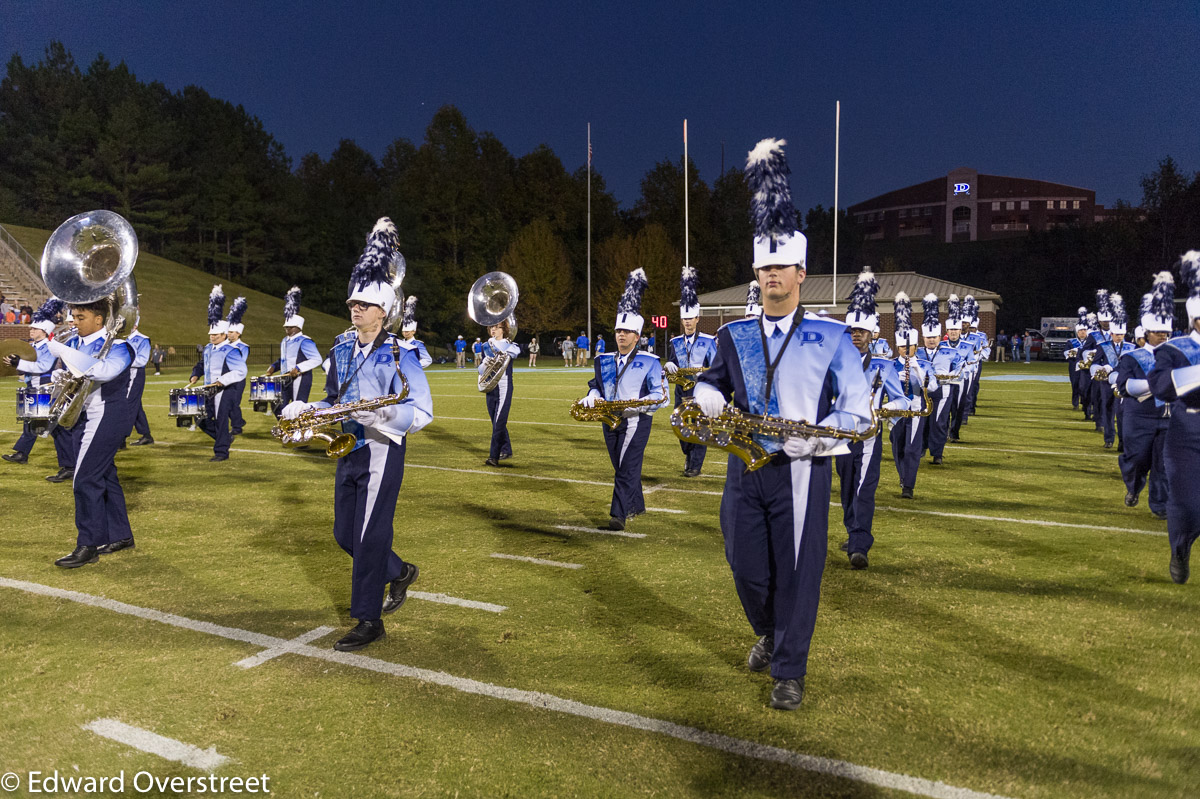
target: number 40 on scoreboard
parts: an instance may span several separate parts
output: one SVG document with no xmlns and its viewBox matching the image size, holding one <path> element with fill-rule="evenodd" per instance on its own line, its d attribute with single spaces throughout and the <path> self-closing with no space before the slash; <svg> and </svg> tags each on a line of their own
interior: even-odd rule
<svg viewBox="0 0 1200 799">
<path fill-rule="evenodd" d="M 651 316 L 651 321 L 655 328 L 666 329 L 668 325 L 668 317 L 664 315 L 659 315 L 657 316 Z"/>
</svg>

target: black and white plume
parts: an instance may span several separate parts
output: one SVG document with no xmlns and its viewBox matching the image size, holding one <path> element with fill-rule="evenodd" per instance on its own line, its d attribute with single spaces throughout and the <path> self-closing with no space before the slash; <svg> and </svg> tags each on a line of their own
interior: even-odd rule
<svg viewBox="0 0 1200 799">
<path fill-rule="evenodd" d="M 1200 251 L 1192 250 L 1181 256 L 1179 268 L 1187 290 L 1187 298 L 1185 304 L 1189 319 L 1189 325 L 1195 319 L 1200 317 Z"/>
<path fill-rule="evenodd" d="M 947 302 L 947 313 L 946 328 L 949 330 L 961 330 L 962 320 L 963 316 L 962 303 L 958 295 L 953 293 L 949 295 Z"/>
<path fill-rule="evenodd" d="M 380 283 L 389 284 L 391 279 L 390 267 L 398 249 L 398 234 L 395 226 L 389 218 L 385 217 L 379 219 L 368 236 L 364 249 L 352 272 L 351 279 L 351 289 L 364 289 L 373 284 Z"/>
<path fill-rule="evenodd" d="M 682 319 L 698 318 L 699 314 L 699 303 L 697 291 L 697 273 L 694 267 L 684 266 L 681 271 L 680 284 L 680 314 Z"/>
<path fill-rule="evenodd" d="M 410 295 L 405 301 L 402 320 L 402 330 L 406 331 L 410 330 L 415 331 L 416 329 L 415 310 L 418 298 L 414 295 Z"/>
<path fill-rule="evenodd" d="M 1077 311 L 1078 319 L 1077 328 L 1081 326 L 1086 329 L 1088 325 L 1087 319 L 1088 311 L 1085 306 L 1080 306 Z"/>
<path fill-rule="evenodd" d="M 912 330 L 912 310 L 911 301 L 908 295 L 904 292 L 899 292 L 895 297 L 893 304 L 894 314 L 894 330 L 898 334 Z"/>
<path fill-rule="evenodd" d="M 1112 309 L 1110 296 L 1108 290 L 1102 288 L 1096 290 L 1097 309 L 1096 312 L 1098 320 L 1102 322 L 1107 321 L 1112 321 Z"/>
<path fill-rule="evenodd" d="M 761 316 L 762 312 L 762 298 L 760 285 L 757 280 L 752 280 L 748 287 L 746 302 L 746 316 Z"/>
<path fill-rule="evenodd" d="M 776 242 L 790 238 L 796 230 L 797 215 L 793 204 L 789 182 L 790 170 L 784 152 L 785 140 L 768 138 L 762 140 L 749 152 L 745 170 L 748 185 L 752 194 L 751 205 L 756 238 L 766 238 Z"/>
<path fill-rule="evenodd" d="M 1097 314 L 1093 312 L 1089 312 L 1086 317 L 1086 321 L 1089 331 L 1093 331 L 1098 329 L 1098 318 Z"/>
<path fill-rule="evenodd" d="M 301 289 L 297 286 L 293 286 L 287 293 L 285 297 L 284 312 L 284 316 L 285 320 L 295 316 L 299 313 L 302 295 Z"/>
<path fill-rule="evenodd" d="M 46 322 L 56 323 L 65 306 L 65 302 L 55 297 L 51 297 L 44 302 L 38 309 L 33 312 L 32 319 L 33 323 Z"/>
<path fill-rule="evenodd" d="M 641 305 L 645 290 L 648 284 L 645 272 L 641 267 L 630 272 L 627 278 L 623 292 L 618 302 L 618 314 L 640 314 Z"/>
<path fill-rule="evenodd" d="M 963 308 L 962 313 L 964 321 L 971 321 L 973 325 L 978 318 L 979 305 L 973 295 L 966 295 L 963 299 Z"/>
<path fill-rule="evenodd" d="M 863 268 L 850 292 L 845 320 L 849 327 L 874 331 L 878 329 L 877 308 L 876 296 L 880 286 L 871 268 Z"/>
<path fill-rule="evenodd" d="M 1172 332 L 1174 324 L 1174 308 L 1175 288 L 1173 276 L 1168 270 L 1157 273 L 1151 292 L 1147 296 L 1149 300 L 1148 308 L 1144 308 L 1141 315 L 1141 324 L 1146 332 Z"/>
<path fill-rule="evenodd" d="M 248 306 L 247 301 L 245 297 L 237 297 L 231 305 L 227 318 L 227 320 L 231 328 L 242 323 L 243 318 Z"/>
<path fill-rule="evenodd" d="M 210 293 L 208 308 L 208 322 L 210 329 L 214 328 L 220 325 L 224 312 L 225 296 L 223 292 L 223 288 L 221 284 L 216 284 Z"/>
<path fill-rule="evenodd" d="M 1112 324 L 1118 327 L 1123 331 L 1125 329 L 1127 318 L 1124 300 L 1122 296 L 1117 293 L 1110 294 L 1110 306 L 1112 310 Z"/>
<path fill-rule="evenodd" d="M 941 333 L 941 327 L 939 311 L 939 300 L 936 294 L 928 293 L 922 300 L 923 312 L 922 335 L 929 337 L 938 337 Z"/>
</svg>

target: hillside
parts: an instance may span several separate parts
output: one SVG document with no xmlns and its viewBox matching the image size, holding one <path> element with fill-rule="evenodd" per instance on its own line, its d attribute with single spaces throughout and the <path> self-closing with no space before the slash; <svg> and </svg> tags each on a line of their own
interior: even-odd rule
<svg viewBox="0 0 1200 799">
<path fill-rule="evenodd" d="M 207 342 L 207 297 L 214 283 L 222 282 L 228 303 L 238 296 L 245 296 L 248 301 L 244 339 L 251 347 L 277 347 L 283 334 L 283 299 L 245 288 L 231 281 L 218 281 L 210 274 L 150 254 L 140 253 L 134 273 L 140 296 L 140 329 L 156 342 L 177 347 Z M 306 319 L 305 332 L 314 339 L 323 351 L 331 344 L 335 336 L 349 326 L 348 317 L 339 318 L 302 306 L 301 313 Z M 36 258 L 40 257 L 51 231 L 5 224 L 5 228 Z"/>
</svg>

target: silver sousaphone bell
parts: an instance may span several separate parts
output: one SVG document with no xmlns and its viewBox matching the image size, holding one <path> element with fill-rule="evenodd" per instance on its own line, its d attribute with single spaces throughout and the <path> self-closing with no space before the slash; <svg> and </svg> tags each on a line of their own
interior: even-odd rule
<svg viewBox="0 0 1200 799">
<path fill-rule="evenodd" d="M 515 340 L 517 328 L 514 312 L 519 296 L 517 282 L 509 275 L 499 270 L 485 274 L 476 280 L 469 291 L 467 309 L 472 320 L 486 328 L 507 320 L 509 327 L 509 340 Z M 507 369 L 511 356 L 505 354 L 500 356 L 490 356 L 484 359 L 478 381 L 478 390 L 485 393 L 495 387 Z"/>
</svg>

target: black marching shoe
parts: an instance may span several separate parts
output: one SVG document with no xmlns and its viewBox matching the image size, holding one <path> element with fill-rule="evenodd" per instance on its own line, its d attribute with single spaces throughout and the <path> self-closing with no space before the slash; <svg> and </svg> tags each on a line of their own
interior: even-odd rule
<svg viewBox="0 0 1200 799">
<path fill-rule="evenodd" d="M 4 460 L 13 463 L 22 464 L 27 463 L 28 459 L 26 454 L 15 450 L 14 452 L 0 456 Z"/>
<path fill-rule="evenodd" d="M 1127 491 L 1124 500 L 1124 504 L 1128 507 L 1135 507 L 1138 503 L 1139 496 L 1131 491 Z"/>
<path fill-rule="evenodd" d="M 47 476 L 45 479 L 50 482 L 55 483 L 60 483 L 73 480 L 74 472 L 73 468 L 62 467 L 56 474 Z"/>
<path fill-rule="evenodd" d="M 867 553 L 856 552 L 849 555 L 849 562 L 852 570 L 863 570 L 868 568 L 869 563 Z"/>
<path fill-rule="evenodd" d="M 243 429 L 235 429 L 231 431 L 232 436 L 233 435 L 242 435 L 243 433 Z M 152 443 L 152 439 L 151 442 L 146 442 L 148 443 Z"/>
<path fill-rule="evenodd" d="M 97 547 L 89 546 L 78 546 L 71 554 L 58 559 L 54 562 L 56 566 L 68 569 L 77 568 L 84 565 L 92 563 L 96 563 L 99 559 L 97 552 Z"/>
<path fill-rule="evenodd" d="M 1177 584 L 1184 584 L 1188 581 L 1190 572 L 1188 557 L 1180 558 L 1172 553 L 1169 566 L 1169 572 L 1172 580 Z"/>
<path fill-rule="evenodd" d="M 1163 511 L 1152 511 L 1151 512 L 1154 517 L 1161 520 L 1167 520 L 1168 516 L 1165 510 Z"/>
<path fill-rule="evenodd" d="M 408 563 L 405 570 L 401 576 L 391 582 L 387 596 L 384 601 L 382 608 L 382 614 L 391 614 L 400 608 L 406 600 L 408 587 L 419 577 L 419 568 L 414 564 Z"/>
<path fill-rule="evenodd" d="M 513 458 L 511 453 L 503 453 L 499 455 L 498 460 L 502 461 Z"/>
<path fill-rule="evenodd" d="M 135 542 L 133 536 L 122 540 L 109 543 L 101 546 L 97 548 L 97 554 L 102 555 L 112 554 L 121 550 L 135 548 Z"/>
<path fill-rule="evenodd" d="M 139 446 L 153 444 L 154 440 L 151 436 L 145 435 L 138 439 L 133 442 L 131 442 L 131 446 Z"/>
<path fill-rule="evenodd" d="M 694 478 L 700 476 L 700 469 L 684 469 L 683 476 L 687 478 Z"/>
<path fill-rule="evenodd" d="M 940 457 L 934 457 L 932 460 L 932 464 L 935 465 L 940 465 L 944 462 L 943 461 L 942 457 L 938 456 Z"/>
<path fill-rule="evenodd" d="M 1105 442 L 1103 446 L 1105 450 L 1114 448 L 1113 447 L 1113 443 L 1111 442 Z"/>
<path fill-rule="evenodd" d="M 767 669 L 770 665 L 773 653 L 774 645 L 774 640 L 772 636 L 762 636 L 751 649 L 748 658 L 747 664 L 750 671 L 755 672 L 761 672 Z"/>
<path fill-rule="evenodd" d="M 621 517 L 611 516 L 607 525 L 603 528 L 611 531 L 621 531 L 625 529 L 624 521 Z"/>
<path fill-rule="evenodd" d="M 789 711 L 797 709 L 802 702 L 804 691 L 804 678 L 795 679 L 776 680 L 771 696 L 771 707 L 776 709 Z"/>
<path fill-rule="evenodd" d="M 843 541 L 840 545 L 840 550 L 844 552 L 848 551 L 848 545 L 849 541 L 847 540 L 848 541 Z"/>
<path fill-rule="evenodd" d="M 356 626 L 346 635 L 337 641 L 333 646 L 335 650 L 344 652 L 355 651 L 366 647 L 373 642 L 386 637 L 384 626 L 382 620 L 366 621 L 361 619 Z"/>
<path fill-rule="evenodd" d="M 485 465 L 496 467 L 500 465 L 498 461 L 489 457 L 484 461 Z"/>
<path fill-rule="evenodd" d="M 228 460 L 228 455 L 215 455 L 209 459 L 209 462 L 220 462 Z"/>
<path fill-rule="evenodd" d="M 901 498 L 906 499 L 913 499 L 913 488 L 906 486 L 902 487 L 902 491 Z"/>
</svg>

